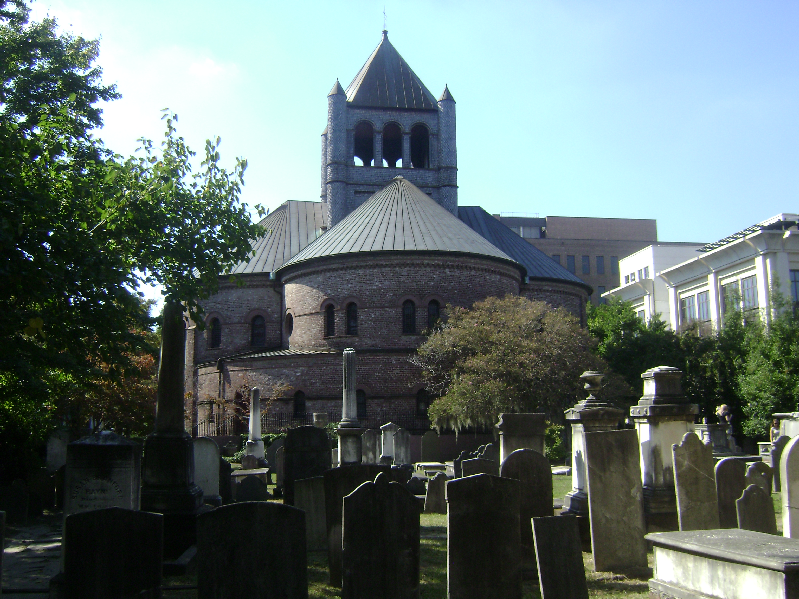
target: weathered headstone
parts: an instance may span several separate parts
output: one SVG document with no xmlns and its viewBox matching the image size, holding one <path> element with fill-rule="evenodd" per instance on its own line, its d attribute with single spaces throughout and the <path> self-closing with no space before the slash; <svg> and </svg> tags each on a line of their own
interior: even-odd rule
<svg viewBox="0 0 799 599">
<path fill-rule="evenodd" d="M 265 450 L 261 432 L 260 388 L 255 387 L 250 390 L 249 433 L 245 448 L 246 455 L 255 457 L 257 461 L 265 458 Z"/>
<path fill-rule="evenodd" d="M 313 419 L 313 426 L 320 428 L 325 428 L 329 422 L 329 418 L 327 413 L 313 413 L 312 417 Z"/>
<path fill-rule="evenodd" d="M 633 570 L 647 567 L 646 545 L 644 541 L 646 530 L 644 519 L 638 439 L 635 430 L 592 432 L 584 434 L 591 538 L 595 571 Z"/>
<path fill-rule="evenodd" d="M 680 531 L 719 529 L 719 512 L 714 473 L 712 447 L 703 443 L 695 433 L 689 432 L 684 435 L 681 444 L 673 444 L 674 471 L 679 525 Z"/>
<path fill-rule="evenodd" d="M 767 494 L 771 494 L 773 487 L 773 473 L 772 468 L 762 461 L 751 463 L 746 471 L 746 485 L 754 484 L 762 488 Z"/>
<path fill-rule="evenodd" d="M 496 461 L 488 460 L 481 458 L 470 458 L 461 462 L 462 476 L 466 477 L 478 474 L 489 474 L 495 476 L 499 474 L 499 465 Z"/>
<path fill-rule="evenodd" d="M 320 476 L 295 481 L 295 506 L 305 512 L 306 534 L 306 543 L 308 551 L 325 551 L 327 547 L 326 516 L 325 507 L 324 478 Z"/>
<path fill-rule="evenodd" d="M 224 506 L 197 517 L 197 599 L 216 599 L 231 598 L 304 599 L 308 598 L 305 515 L 301 510 L 274 502 L 248 502 Z"/>
<path fill-rule="evenodd" d="M 380 427 L 381 433 L 381 451 L 380 462 L 383 463 L 387 462 L 387 458 L 391 458 L 390 464 L 394 464 L 394 434 L 399 427 L 395 424 L 390 422 Z"/>
<path fill-rule="evenodd" d="M 576 517 L 572 516 L 549 516 L 532 519 L 532 527 L 536 553 L 539 584 L 542 599 L 589 599 L 581 548 L 581 542 Z"/>
<path fill-rule="evenodd" d="M 419 477 L 415 476 L 411 476 L 405 484 L 406 489 L 414 495 L 416 496 L 425 495 L 426 493 L 426 479 Z"/>
<path fill-rule="evenodd" d="M 324 474 L 324 482 L 328 562 L 331 586 L 341 587 L 342 581 L 342 513 L 343 498 L 365 482 L 373 481 L 381 473 L 387 473 L 391 471 L 390 467 L 382 465 L 357 465 L 326 470 Z"/>
<path fill-rule="evenodd" d="M 553 516 L 553 495 L 551 467 L 547 458 L 535 450 L 529 449 L 520 449 L 511 453 L 502 463 L 500 467 L 500 476 L 519 480 L 521 484 L 520 505 L 520 539 L 522 554 L 522 564 L 526 578 L 535 578 L 535 554 L 531 522 L 532 518 Z"/>
<path fill-rule="evenodd" d="M 441 458 L 440 442 L 439 435 L 434 431 L 427 431 L 422 435 L 421 444 L 421 462 L 439 462 Z"/>
<path fill-rule="evenodd" d="M 447 477 L 445 473 L 439 472 L 433 478 L 428 481 L 425 499 L 424 510 L 425 513 L 436 513 L 445 514 L 447 511 L 446 496 L 446 489 Z"/>
<path fill-rule="evenodd" d="M 195 482 L 203 491 L 203 499 L 205 503 L 216 506 L 221 505 L 220 484 L 220 452 L 218 446 L 212 439 L 205 437 L 193 439 L 195 474 Z"/>
<path fill-rule="evenodd" d="M 719 522 L 719 528 L 737 528 L 738 522 L 736 508 L 736 502 L 741 496 L 746 486 L 745 477 L 745 466 L 742 461 L 732 458 L 723 458 L 715 464 L 715 480 L 718 504 Z"/>
<path fill-rule="evenodd" d="M 282 446 L 275 451 L 275 475 L 276 487 L 282 491 L 284 487 L 285 477 L 284 472 L 285 474 L 285 448 Z"/>
<path fill-rule="evenodd" d="M 251 475 L 245 477 L 237 484 L 236 495 L 236 502 L 268 501 L 270 497 L 267 484 L 257 476 Z"/>
<path fill-rule="evenodd" d="M 519 599 L 522 595 L 521 560 L 519 529 L 520 483 L 516 480 L 483 474 L 448 481 L 446 490 L 448 507 L 447 528 L 447 557 L 448 561 L 447 580 L 449 599 Z"/>
<path fill-rule="evenodd" d="M 499 421 L 496 426 L 500 435 L 500 442 L 499 455 L 496 459 L 500 462 L 517 449 L 533 449 L 543 454 L 545 453 L 545 445 L 544 436 L 546 425 L 544 413 L 504 413 L 499 415 Z"/>
<path fill-rule="evenodd" d="M 488 460 L 496 462 L 498 465 L 500 462 L 500 458 L 499 460 L 500 453 L 499 449 L 495 443 L 489 443 L 482 446 L 481 447 L 477 457 Z M 509 453 L 504 456 L 507 457 Z"/>
<path fill-rule="evenodd" d="M 741 497 L 736 500 L 737 518 L 737 528 L 776 535 L 778 534 L 774 507 L 771 495 L 755 484 L 751 484 L 744 491 Z"/>
<path fill-rule="evenodd" d="M 463 451 L 453 461 L 454 478 L 461 478 L 463 475 L 462 466 L 462 462 L 467 459 L 470 459 L 469 452 Z"/>
<path fill-rule="evenodd" d="M 66 517 L 62 545 L 66 596 L 71 599 L 107 599 L 111 597 L 160 597 L 163 550 L 163 516 L 158 514 L 112 507 L 103 509 L 74 513 Z"/>
<path fill-rule="evenodd" d="M 785 447 L 789 443 L 791 438 L 781 434 L 773 443 L 770 454 L 773 473 L 774 492 L 778 493 L 781 492 L 781 475 L 780 471 L 781 457 Z"/>
<path fill-rule="evenodd" d="M 783 536 L 791 538 L 799 538 L 799 436 L 791 439 L 786 445 L 782 453 L 779 467 L 780 473 L 783 528 Z"/>
<path fill-rule="evenodd" d="M 342 599 L 384 598 L 389 599 L 401 599 L 418 598 L 420 594 L 420 513 L 419 504 L 415 497 L 399 483 L 391 482 L 387 473 L 379 473 L 373 482 L 363 483 L 343 499 L 343 522 Z"/>
<path fill-rule="evenodd" d="M 241 459 L 241 470 L 254 470 L 259 468 L 259 463 L 258 458 L 254 455 L 244 455 Z"/>
<path fill-rule="evenodd" d="M 394 464 L 398 465 L 411 464 L 410 451 L 410 433 L 406 429 L 399 427 L 394 434 Z"/>
<path fill-rule="evenodd" d="M 283 447 L 284 443 L 284 438 L 279 438 L 274 440 L 265 450 L 265 455 L 267 462 L 268 466 L 274 469 L 276 466 L 276 453 L 279 448 Z"/>
<path fill-rule="evenodd" d="M 379 433 L 373 429 L 367 429 L 362 435 L 362 464 L 375 464 L 379 462 L 378 441 Z"/>
<path fill-rule="evenodd" d="M 288 431 L 285 442 L 283 459 L 284 463 L 283 471 L 284 481 L 284 502 L 289 505 L 293 505 L 293 486 L 294 480 L 323 475 L 326 470 L 330 469 L 331 459 L 331 448 L 329 439 L 325 430 L 310 426 L 302 426 Z"/>
</svg>

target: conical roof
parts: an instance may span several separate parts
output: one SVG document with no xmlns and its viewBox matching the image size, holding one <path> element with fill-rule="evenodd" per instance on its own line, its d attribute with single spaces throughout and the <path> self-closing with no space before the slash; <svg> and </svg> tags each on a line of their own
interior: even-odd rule
<svg viewBox="0 0 799 599">
<path fill-rule="evenodd" d="M 380 43 L 347 88 L 346 93 L 348 103 L 355 106 L 369 107 L 436 110 L 438 107 L 435 98 L 388 40 L 387 31 L 383 31 L 383 37 Z"/>
<path fill-rule="evenodd" d="M 381 252 L 447 252 L 482 256 L 509 263 L 523 271 L 523 267 L 433 200 L 414 185 L 399 175 L 385 188 L 373 196 L 322 236 L 282 266 L 281 271 L 297 264 L 324 257 Z"/>
</svg>

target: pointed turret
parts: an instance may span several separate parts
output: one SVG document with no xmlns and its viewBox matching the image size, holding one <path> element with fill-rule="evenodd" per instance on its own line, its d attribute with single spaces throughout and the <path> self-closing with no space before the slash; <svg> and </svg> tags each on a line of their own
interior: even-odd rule
<svg viewBox="0 0 799 599">
<path fill-rule="evenodd" d="M 447 85 L 445 85 L 445 88 L 440 97 L 438 101 L 440 102 L 445 101 L 450 101 L 455 102 L 454 98 L 449 90 Z"/>
<path fill-rule="evenodd" d="M 328 96 L 337 95 L 346 95 L 345 91 L 344 90 L 340 84 L 339 80 L 337 79 L 335 84 L 329 93 Z"/>
</svg>

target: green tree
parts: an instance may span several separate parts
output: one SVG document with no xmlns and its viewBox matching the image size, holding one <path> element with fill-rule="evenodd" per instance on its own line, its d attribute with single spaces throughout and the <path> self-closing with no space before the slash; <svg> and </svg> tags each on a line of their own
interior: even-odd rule
<svg viewBox="0 0 799 599">
<path fill-rule="evenodd" d="M 466 427 L 494 425 L 502 412 L 545 412 L 550 420 L 563 421 L 563 411 L 585 396 L 580 378 L 583 371 L 604 368 L 604 362 L 592 353 L 592 340 L 576 319 L 564 310 L 516 296 L 508 296 L 503 299 L 491 298 L 476 303 L 471 310 L 447 306 L 448 319 L 419 349 L 413 361 L 422 368 L 425 383 L 432 394 L 439 396 L 430 406 L 428 414 L 434 427 L 461 429 Z"/>
</svg>

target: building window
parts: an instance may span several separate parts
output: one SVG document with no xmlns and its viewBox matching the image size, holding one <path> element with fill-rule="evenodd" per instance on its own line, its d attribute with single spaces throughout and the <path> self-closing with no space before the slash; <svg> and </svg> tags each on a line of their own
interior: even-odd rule
<svg viewBox="0 0 799 599">
<path fill-rule="evenodd" d="M 790 277 L 791 289 L 791 297 L 794 304 L 799 303 L 799 270 L 790 270 L 789 273 Z"/>
<path fill-rule="evenodd" d="M 696 296 L 692 295 L 683 297 L 680 300 L 680 319 L 682 324 L 688 324 L 696 320 L 697 316 L 696 311 Z"/>
<path fill-rule="evenodd" d="M 362 419 L 367 419 L 367 409 L 366 394 L 364 390 L 358 389 L 356 392 L 357 418 Z"/>
<path fill-rule="evenodd" d="M 643 321 L 645 321 L 645 312 L 644 310 L 640 310 L 638 311 L 637 312 L 637 317 Z"/>
<path fill-rule="evenodd" d="M 615 275 L 619 274 L 619 260 L 618 256 L 612 256 L 610 257 L 611 267 L 611 274 Z"/>
<path fill-rule="evenodd" d="M 325 337 L 331 337 L 335 336 L 335 309 L 333 305 L 329 304 L 325 309 Z"/>
<path fill-rule="evenodd" d="M 604 256 L 596 256 L 596 273 L 602 275 L 606 274 L 605 273 L 605 267 Z"/>
<path fill-rule="evenodd" d="M 752 276 L 741 279 L 741 297 L 743 305 L 743 309 L 746 310 L 754 309 L 758 307 L 757 283 L 756 275 L 752 275 Z"/>
<path fill-rule="evenodd" d="M 348 304 L 346 310 L 346 335 L 358 335 L 358 317 L 357 304 L 353 302 Z"/>
<path fill-rule="evenodd" d="M 590 256 L 584 256 L 586 255 L 582 256 L 582 274 L 586 275 L 590 274 Z"/>
<path fill-rule="evenodd" d="M 402 306 L 402 331 L 403 335 L 415 335 L 416 331 L 416 314 L 415 303 L 411 300 L 406 300 Z"/>
<path fill-rule="evenodd" d="M 705 291 L 697 294 L 697 316 L 699 321 L 710 321 L 709 291 Z"/>
<path fill-rule="evenodd" d="M 607 303 L 607 299 L 601 297 L 604 292 L 606 291 L 606 287 L 604 286 L 598 286 L 597 289 L 598 299 L 598 303 L 601 304 L 605 304 Z"/>
<path fill-rule="evenodd" d="M 630 282 L 632 283 L 636 281 L 636 277 L 635 272 L 631 272 L 629 276 Z"/>
<path fill-rule="evenodd" d="M 416 414 L 417 418 L 427 418 L 427 415 L 430 402 L 429 393 L 424 389 L 422 389 L 417 392 L 416 410 Z"/>
<path fill-rule="evenodd" d="M 392 168 L 397 167 L 402 168 L 402 132 L 399 126 L 395 123 L 390 123 L 384 126 L 382 134 L 382 144 L 384 165 Z"/>
<path fill-rule="evenodd" d="M 431 300 L 428 304 L 428 309 L 427 313 L 428 321 L 427 325 L 428 329 L 432 331 L 440 318 L 440 303 L 436 300 Z"/>
<path fill-rule="evenodd" d="M 374 155 L 374 131 L 370 122 L 359 122 L 354 129 L 354 161 L 357 166 L 372 166 Z"/>
<path fill-rule="evenodd" d="M 430 168 L 429 159 L 429 133 L 427 127 L 421 124 L 417 124 L 411 130 L 410 151 L 411 149 L 411 164 L 412 168 Z"/>
<path fill-rule="evenodd" d="M 264 347 L 266 344 L 266 324 L 263 316 L 257 315 L 251 320 L 251 346 L 258 347 Z"/>
<path fill-rule="evenodd" d="M 556 254 L 551 256 L 552 260 L 556 262 L 556 263 L 560 265 L 561 263 L 561 256 Z"/>
<path fill-rule="evenodd" d="M 629 284 L 630 280 L 628 279 L 630 279 L 629 275 L 625 275 L 624 278 L 624 284 Z"/>
<path fill-rule="evenodd" d="M 637 273 L 638 275 L 638 280 L 640 281 L 644 279 L 643 273 L 642 269 L 638 269 Z"/>
<path fill-rule="evenodd" d="M 293 402 L 293 413 L 294 417 L 304 417 L 306 414 L 306 404 L 305 393 L 301 391 L 297 391 L 294 395 Z"/>
<path fill-rule="evenodd" d="M 650 277 L 649 267 L 647 265 L 643 270 L 644 279 L 649 279 Z"/>
<path fill-rule="evenodd" d="M 567 255 L 567 270 L 571 273 L 576 275 L 575 257 L 574 255 Z"/>
<path fill-rule="evenodd" d="M 722 285 L 722 314 L 739 309 L 740 302 L 739 283 L 736 281 L 726 285 Z"/>
<path fill-rule="evenodd" d="M 219 318 L 212 318 L 209 324 L 209 341 L 208 348 L 219 348 L 221 345 L 221 324 Z"/>
</svg>

